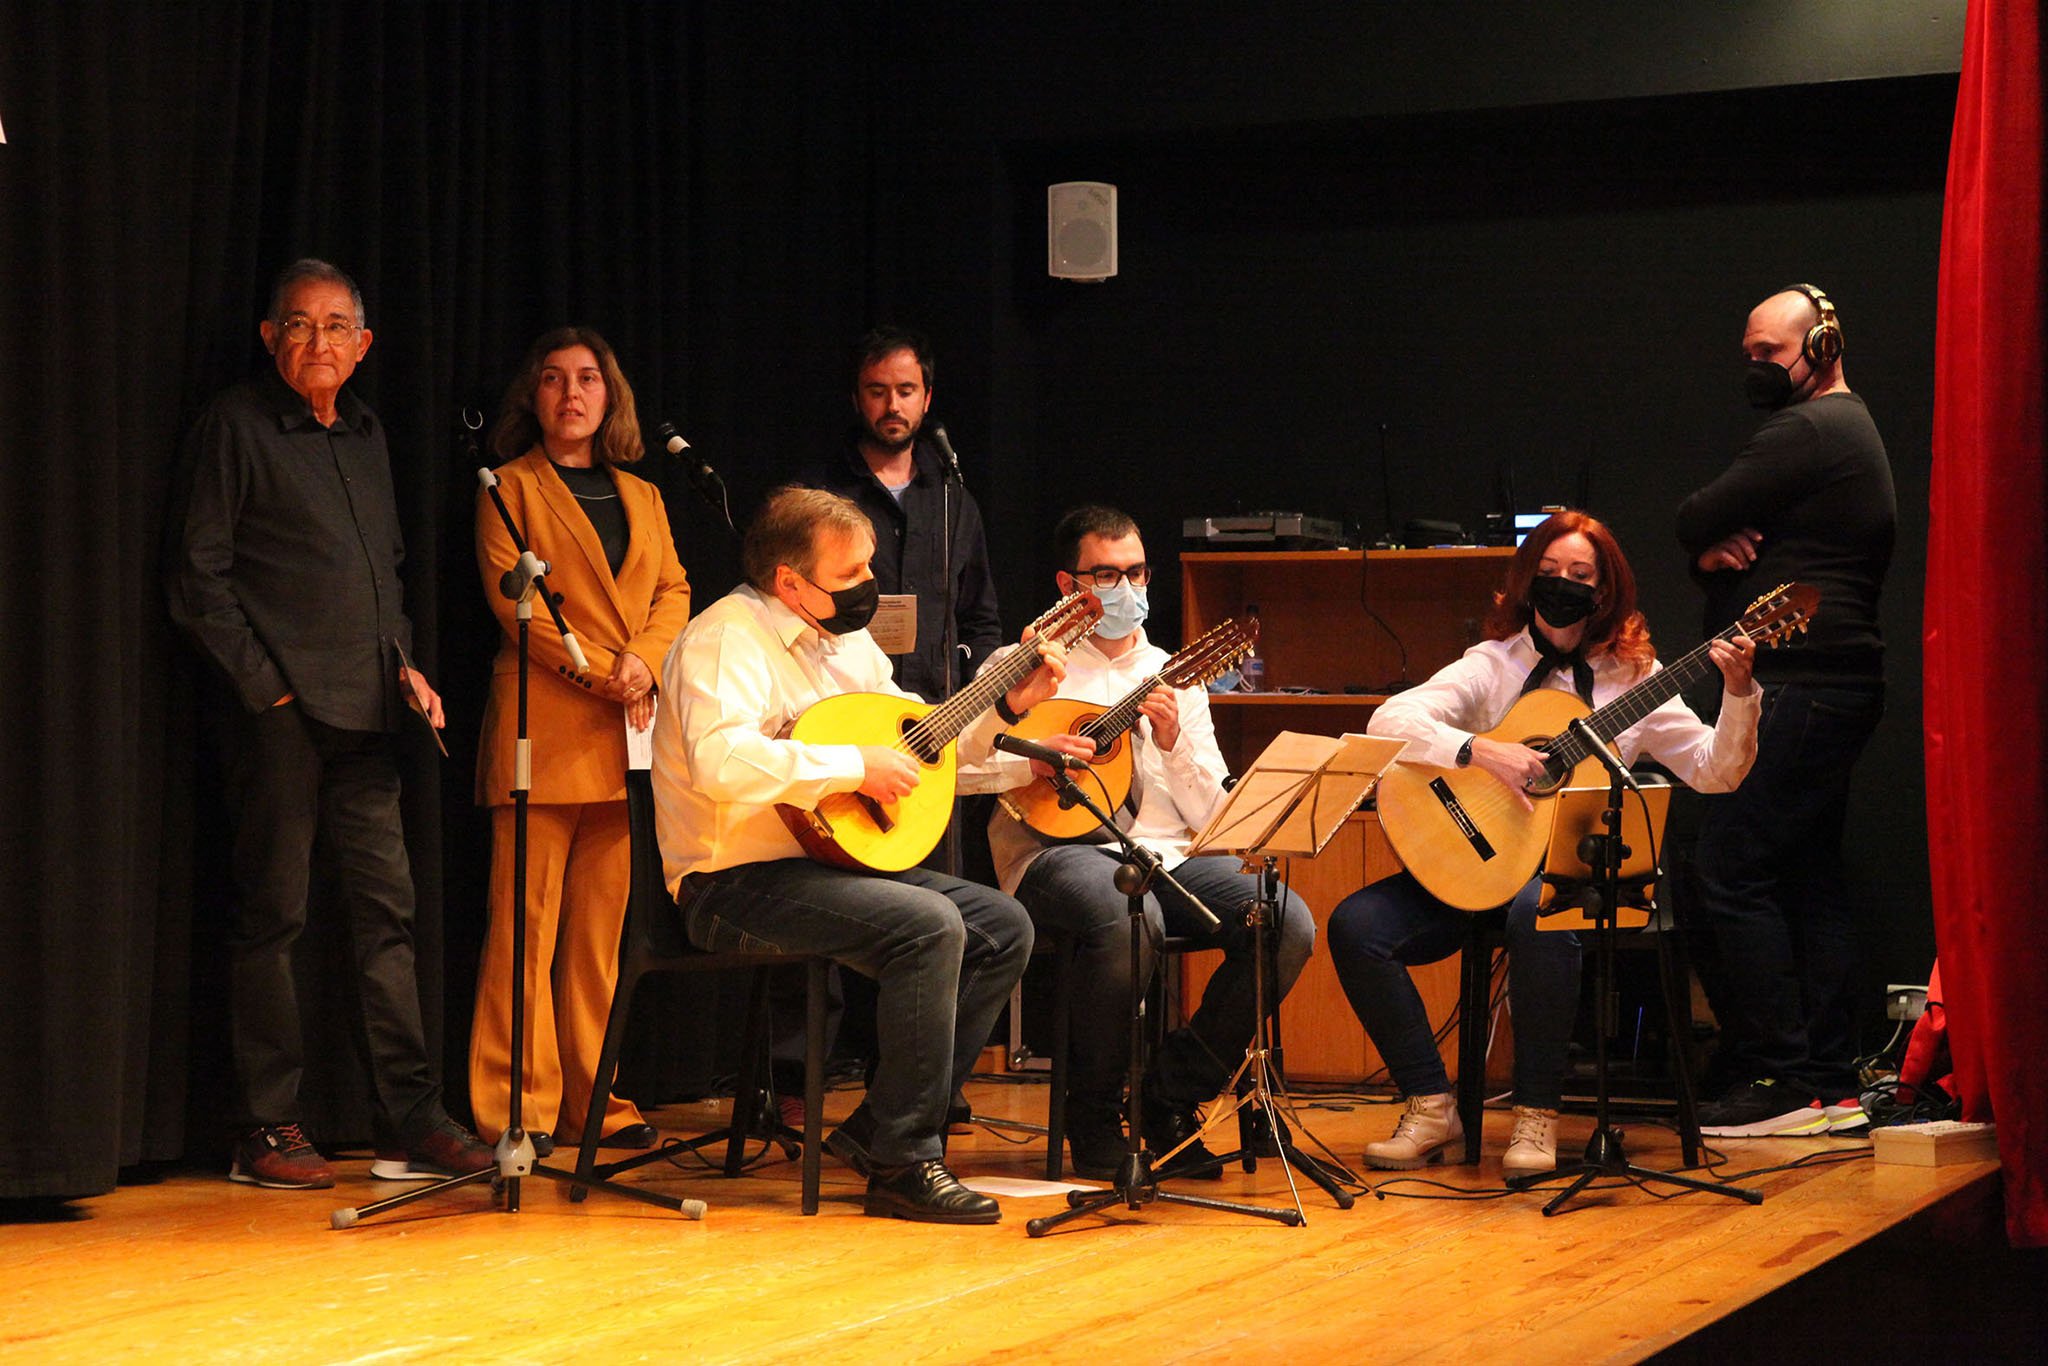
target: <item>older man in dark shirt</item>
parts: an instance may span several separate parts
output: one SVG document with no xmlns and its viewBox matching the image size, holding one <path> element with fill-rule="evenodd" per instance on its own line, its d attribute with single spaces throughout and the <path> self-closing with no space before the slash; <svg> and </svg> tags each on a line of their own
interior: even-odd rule
<svg viewBox="0 0 2048 1366">
<path fill-rule="evenodd" d="M 229 726 L 237 904 L 231 936 L 231 1033 L 240 1108 L 231 1179 L 276 1188 L 329 1188 L 334 1174 L 300 1129 L 298 1094 L 304 1054 L 290 954 L 306 919 L 312 851 L 317 841 L 333 862 L 349 924 L 380 1133 L 373 1175 L 400 1180 L 483 1170 L 494 1162 L 491 1151 L 447 1117 L 427 1053 L 415 977 L 412 882 L 399 813 L 400 781 L 390 746 L 409 692 L 436 728 L 443 724 L 440 698 L 408 661 L 411 641 L 398 572 L 403 550 L 382 427 L 369 409 L 342 388 L 372 343 L 355 284 L 328 263 L 302 259 L 281 274 L 260 332 L 276 369 L 230 389 L 210 404 L 187 439 L 172 524 L 168 590 L 172 615 L 226 677 L 240 702 Z"/>
</svg>

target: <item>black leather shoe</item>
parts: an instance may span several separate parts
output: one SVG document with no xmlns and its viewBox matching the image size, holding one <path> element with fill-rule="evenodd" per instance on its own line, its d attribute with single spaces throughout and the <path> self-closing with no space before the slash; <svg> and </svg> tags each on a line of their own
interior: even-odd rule
<svg viewBox="0 0 2048 1366">
<path fill-rule="evenodd" d="M 1197 1108 L 1160 1105 L 1148 1099 L 1145 1106 L 1144 1137 L 1153 1161 L 1153 1176 L 1159 1180 L 1173 1179 L 1221 1180 L 1221 1164 L 1200 1139 L 1196 1138 L 1169 1161 L 1159 1161 L 1171 1150 L 1201 1130 L 1201 1115 Z"/>
<path fill-rule="evenodd" d="M 652 1125 L 644 1122 L 639 1124 L 625 1126 L 600 1138 L 599 1147 L 609 1149 L 649 1150 L 660 1141 L 659 1131 Z"/>
<path fill-rule="evenodd" d="M 865 1215 L 948 1224 L 994 1224 L 1000 1221 L 1000 1206 L 996 1200 L 966 1189 L 940 1159 L 931 1159 L 901 1167 L 875 1167 L 870 1174 L 864 1205 Z"/>
<path fill-rule="evenodd" d="M 874 1166 L 870 1153 L 875 1127 L 874 1119 L 863 1103 L 825 1139 L 825 1148 L 847 1166 L 861 1176 L 871 1176 Z"/>
<path fill-rule="evenodd" d="M 1118 1107 L 1070 1099 L 1068 1103 L 1066 1125 L 1072 1169 L 1076 1175 L 1090 1179 L 1114 1180 L 1128 1153 L 1128 1146 Z"/>
<path fill-rule="evenodd" d="M 1257 1105 L 1246 1105 L 1238 1111 L 1240 1147 L 1256 1158 L 1277 1158 L 1282 1155 L 1279 1147 L 1275 1145 L 1273 1128 L 1268 1123 L 1266 1111 Z M 1280 1143 L 1292 1144 L 1291 1131 L 1284 1117 L 1275 1109 L 1272 1122 L 1277 1125 Z"/>
</svg>

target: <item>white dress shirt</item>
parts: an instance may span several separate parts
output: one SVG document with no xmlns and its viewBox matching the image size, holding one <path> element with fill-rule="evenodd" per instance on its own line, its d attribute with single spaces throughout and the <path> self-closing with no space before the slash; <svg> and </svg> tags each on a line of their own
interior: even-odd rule
<svg viewBox="0 0 2048 1366">
<path fill-rule="evenodd" d="M 1162 750 L 1152 739 L 1150 718 L 1140 717 L 1131 732 L 1134 792 L 1139 796 L 1135 816 L 1127 804 L 1115 814 L 1119 825 L 1160 858 L 1168 870 L 1185 860 L 1192 838 L 1223 801 L 1226 766 L 1219 750 L 1205 690 L 1175 689 L 1181 734 L 1173 750 Z M 1147 640 L 1141 627 L 1135 644 L 1118 657 L 1106 656 L 1093 637 L 1069 649 L 1066 673 L 1057 696 L 1108 706 L 1117 702 L 1164 666 L 1170 655 Z M 989 839 L 1001 890 L 1013 894 L 1033 859 L 1050 846 L 999 806 L 990 821 Z M 1031 779 L 1028 760 L 997 753 L 962 777 L 964 791 L 1006 791 Z M 983 664 L 984 672 L 1015 646 L 999 651 Z"/>
<path fill-rule="evenodd" d="M 670 893 L 686 874 L 802 856 L 801 848 L 773 808 L 779 802 L 809 810 L 827 795 L 857 790 L 866 768 L 857 744 L 809 744 L 779 737 L 792 720 L 821 699 L 849 692 L 871 692 L 919 700 L 894 684 L 890 663 L 865 629 L 839 637 L 822 633 L 773 596 L 743 584 L 690 622 L 663 659 L 652 772 L 659 840 Z M 999 723 L 991 710 L 959 736 L 959 754 L 975 760 L 986 755 Z"/>
<path fill-rule="evenodd" d="M 1471 736 L 1497 727 L 1517 700 L 1539 653 L 1527 630 L 1507 639 L 1480 642 L 1423 683 L 1394 695 L 1372 714 L 1368 734 L 1410 741 L 1404 760 L 1442 767 L 1455 767 L 1457 752 Z M 1761 689 L 1739 697 L 1725 691 L 1717 725 L 1708 727 L 1679 696 L 1669 699 L 1615 738 L 1615 747 L 1624 765 L 1648 754 L 1695 790 L 1724 793 L 1738 786 L 1755 760 Z M 1649 675 L 1631 675 L 1611 654 L 1591 658 L 1594 708 L 1602 707 Z M 1573 692 L 1569 667 L 1554 671 L 1542 686 Z"/>
</svg>

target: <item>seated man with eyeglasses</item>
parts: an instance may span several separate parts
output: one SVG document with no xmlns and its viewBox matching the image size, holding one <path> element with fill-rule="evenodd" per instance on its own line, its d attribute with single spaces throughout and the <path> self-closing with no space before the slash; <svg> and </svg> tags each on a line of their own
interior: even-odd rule
<svg viewBox="0 0 2048 1366">
<path fill-rule="evenodd" d="M 1255 1028 L 1254 947 L 1243 920 L 1258 883 L 1234 856 L 1187 857 L 1192 838 L 1224 800 L 1226 772 L 1203 689 L 1153 686 L 1129 735 L 1133 757 L 1130 795 L 1114 814 L 1120 827 L 1162 859 L 1162 867 L 1224 922 L 1214 941 L 1226 954 L 1189 1023 L 1166 1037 L 1144 1080 L 1143 1132 L 1152 1155 L 1161 1156 L 1200 1129 L 1199 1105 L 1215 1098 L 1243 1057 Z M 1112 882 L 1123 853 L 1106 835 L 1083 842 L 1049 841 L 998 804 L 988 833 L 1001 888 L 1020 899 L 1038 926 L 1073 941 L 1075 978 L 1067 1098 L 1068 1141 L 1077 1174 L 1112 1179 L 1126 1150 L 1119 1119 L 1128 1055 L 1131 974 L 1127 900 Z M 1063 516 L 1054 533 L 1060 594 L 1090 588 L 1105 609 L 1094 636 L 1070 649 L 1060 696 L 1112 706 L 1159 673 L 1170 657 L 1143 632 L 1151 574 L 1138 528 L 1128 515 L 1104 506 L 1083 506 Z M 1305 903 L 1290 891 L 1282 897 L 1273 956 L 1278 984 L 1269 998 L 1275 1010 L 1312 952 L 1314 925 Z M 1152 935 L 1203 933 L 1198 913 L 1162 884 L 1145 897 Z M 999 755 L 983 764 L 975 788 L 1008 791 L 1050 771 L 1037 762 Z M 1199 1139 L 1157 1172 L 1158 1176 L 1220 1177 L 1220 1168 Z M 1062 734 L 1041 742 L 1085 758 L 1094 746 L 1082 737 Z M 1144 979 L 1156 968 L 1148 951 Z"/>
</svg>

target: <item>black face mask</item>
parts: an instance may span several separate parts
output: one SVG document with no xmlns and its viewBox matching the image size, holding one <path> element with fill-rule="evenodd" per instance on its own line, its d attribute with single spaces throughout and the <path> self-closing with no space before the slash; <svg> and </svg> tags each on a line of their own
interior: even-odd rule
<svg viewBox="0 0 2048 1366">
<path fill-rule="evenodd" d="M 1563 630 L 1587 619 L 1597 608 L 1597 592 L 1593 586 L 1559 576 L 1540 576 L 1531 581 L 1529 596 L 1531 608 L 1555 629 Z"/>
<path fill-rule="evenodd" d="M 873 577 L 844 589 L 827 591 L 806 576 L 806 581 L 831 597 L 835 611 L 832 616 L 819 619 L 817 623 L 820 629 L 834 636 L 842 636 L 864 629 L 875 616 L 879 602 L 879 582 Z"/>
<path fill-rule="evenodd" d="M 1745 385 L 1746 395 L 1751 406 L 1758 409 L 1775 411 L 1787 406 L 1793 399 L 1797 390 L 1788 368 L 1772 361 L 1751 360 L 1746 362 Z"/>
</svg>

